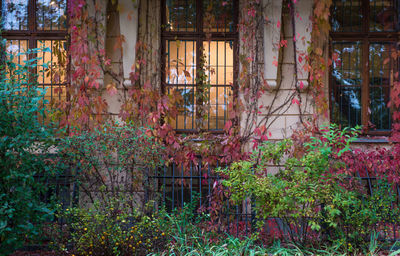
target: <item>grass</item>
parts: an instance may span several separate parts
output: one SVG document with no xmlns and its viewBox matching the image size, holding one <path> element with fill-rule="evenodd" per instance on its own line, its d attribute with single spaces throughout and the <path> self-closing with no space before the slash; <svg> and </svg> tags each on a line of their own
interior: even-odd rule
<svg viewBox="0 0 400 256">
<path fill-rule="evenodd" d="M 271 246 L 267 247 L 257 244 L 257 240 L 251 239 L 240 239 L 235 237 L 229 236 L 225 239 L 216 243 L 212 243 L 208 242 L 206 232 L 200 236 L 194 236 L 174 237 L 174 243 L 171 243 L 168 250 L 161 253 L 155 253 L 150 256 L 162 256 L 166 255 L 187 256 L 248 256 L 264 255 L 273 256 L 307 256 L 311 255 L 328 256 L 364 255 L 369 256 L 379 256 L 383 255 L 388 256 L 393 256 L 400 255 L 400 250 L 394 250 L 394 248 L 398 247 L 395 242 L 389 249 L 384 249 L 377 241 L 378 234 L 373 233 L 368 247 L 363 251 L 347 251 L 343 244 L 335 244 L 328 246 L 320 246 L 320 248 L 301 248 L 293 244 L 283 244 L 279 241 L 275 241 Z"/>
</svg>

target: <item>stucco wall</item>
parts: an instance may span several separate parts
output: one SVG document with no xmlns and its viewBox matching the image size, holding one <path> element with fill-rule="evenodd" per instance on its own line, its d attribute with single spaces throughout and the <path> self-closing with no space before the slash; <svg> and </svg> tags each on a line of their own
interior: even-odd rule
<svg viewBox="0 0 400 256">
<path fill-rule="evenodd" d="M 134 68 L 133 61 L 135 57 L 145 59 L 148 65 L 141 72 L 140 83 L 150 82 L 156 89 L 160 89 L 161 83 L 160 79 L 161 71 L 160 54 L 161 32 L 161 1 L 155 0 L 128 1 L 120 0 L 121 5 L 119 11 L 108 6 L 107 17 L 107 26 L 106 45 L 107 53 L 112 61 L 112 68 L 116 73 L 120 73 L 128 87 L 129 70 Z M 282 12 L 272 12 L 279 17 L 269 17 L 269 20 L 280 20 L 281 25 L 278 31 L 278 37 L 270 38 L 263 42 L 274 46 L 272 47 L 262 47 L 263 43 L 259 44 L 258 52 L 260 56 L 258 64 L 262 66 L 260 75 L 267 75 L 269 68 L 264 69 L 266 52 L 276 48 L 275 44 L 279 43 L 279 39 L 287 39 L 287 47 L 282 48 L 277 54 L 268 52 L 266 56 L 278 55 L 279 64 L 276 73 L 276 89 L 265 93 L 262 97 L 262 104 L 274 108 L 282 104 L 296 89 L 294 76 L 295 72 L 295 61 L 293 41 L 292 19 L 287 6 L 281 4 Z M 292 102 L 272 115 L 268 124 L 272 139 L 280 139 L 289 137 L 300 121 L 299 115 L 300 111 L 306 120 L 313 112 L 312 100 L 308 95 L 307 91 L 303 90 L 301 94 L 301 110 L 297 104 Z M 305 39 L 309 38 L 311 30 L 309 17 L 311 13 L 312 0 L 304 0 L 297 3 L 300 20 L 297 16 L 295 29 L 300 33 L 305 33 Z M 123 94 L 123 85 L 119 84 L 119 94 L 107 98 L 110 113 L 118 114 Z M 145 51 L 137 52 L 133 51 L 136 43 L 134 34 L 137 39 L 150 47 Z M 301 71 L 301 64 L 297 63 L 298 77 L 306 86 L 308 75 Z M 116 41 L 122 34 L 124 39 L 122 53 L 114 48 Z M 307 47 L 302 40 L 298 40 L 296 52 L 305 51 Z M 263 2 L 266 9 L 272 2 L 275 6 L 279 0 L 267 0 Z M 104 83 L 107 84 L 112 80 L 105 75 Z M 265 23 L 264 26 L 276 26 L 276 24 Z M 246 0 L 240 0 L 240 4 L 242 7 Z M 263 118 L 264 112 L 259 118 Z"/>
</svg>

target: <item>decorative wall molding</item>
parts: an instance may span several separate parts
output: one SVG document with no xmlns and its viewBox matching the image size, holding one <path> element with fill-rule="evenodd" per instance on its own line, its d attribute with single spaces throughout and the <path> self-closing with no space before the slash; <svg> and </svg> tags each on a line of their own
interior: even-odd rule
<svg viewBox="0 0 400 256">
<path fill-rule="evenodd" d="M 307 89 L 309 84 L 308 81 L 309 72 L 303 68 L 306 61 L 305 55 L 306 57 L 308 54 L 308 48 L 310 45 L 311 36 L 312 28 L 312 20 L 311 20 L 313 9 L 313 0 L 304 0 L 295 4 L 295 26 L 296 36 L 295 34 L 297 56 L 296 60 L 297 64 L 297 72 L 298 82 L 297 86 L 302 90 Z"/>
<path fill-rule="evenodd" d="M 135 49 L 138 36 L 138 26 L 139 20 L 138 9 L 139 1 L 125 0 L 119 0 L 119 4 L 120 14 L 119 12 L 120 30 L 122 36 L 123 34 L 125 42 L 122 44 L 123 50 L 123 69 L 124 79 L 123 83 L 126 87 L 130 85 L 129 74 L 130 74 L 135 63 L 136 55 Z"/>
<path fill-rule="evenodd" d="M 263 39 L 264 49 L 264 78 L 272 90 L 276 89 L 279 83 L 278 72 L 279 50 L 278 46 L 280 41 L 282 25 L 282 0 L 263 0 L 262 3 L 264 11 L 264 15 L 266 22 L 264 25 Z"/>
</svg>

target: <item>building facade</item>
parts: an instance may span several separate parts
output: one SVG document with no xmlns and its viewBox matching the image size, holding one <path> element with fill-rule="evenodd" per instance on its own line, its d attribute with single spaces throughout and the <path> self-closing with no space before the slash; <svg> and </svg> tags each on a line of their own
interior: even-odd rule
<svg viewBox="0 0 400 256">
<path fill-rule="evenodd" d="M 312 0 L 289 1 L 279 0 L 252 1 L 248 0 L 214 1 L 202 0 L 140 0 L 98 1 L 36 0 L 17 1 L 1 0 L 3 23 L 2 36 L 7 40 L 6 51 L 17 53 L 33 48 L 47 47 L 52 50 L 42 53 L 42 63 L 50 62 L 54 67 L 50 75 L 40 69 L 39 85 L 47 89 L 46 98 L 50 101 L 67 97 L 65 88 L 72 83 L 67 73 L 69 30 L 69 12 L 74 4 L 87 4 L 88 14 L 98 25 L 97 41 L 105 47 L 105 55 L 111 60 L 108 68 L 100 70 L 96 82 L 101 89 L 111 84 L 116 91 L 111 94 L 103 93 L 107 103 L 107 112 L 111 115 L 119 116 L 128 89 L 132 84 L 132 75 L 138 67 L 138 60 L 142 61 L 138 80 L 142 85 L 147 84 L 164 95 L 180 94 L 182 99 L 177 114 L 167 122 L 179 133 L 189 133 L 199 131 L 222 132 L 230 117 L 229 106 L 246 97 L 240 87 L 244 83 L 240 74 L 247 68 L 252 75 L 248 90 L 257 90 L 257 114 L 251 118 L 252 125 L 247 117 L 252 110 L 243 111 L 236 125 L 254 130 L 262 124 L 268 132 L 268 139 L 277 140 L 290 137 L 293 131 L 303 122 L 317 119 L 318 124 L 333 122 L 343 127 L 360 125 L 364 127 L 364 139 L 359 141 L 385 143 L 391 131 L 393 110 L 389 106 L 391 89 L 397 78 L 397 60 L 394 56 L 397 51 L 398 12 L 399 2 L 394 0 L 380 1 L 348 0 L 325 1 L 331 11 L 330 19 L 331 25 L 329 37 L 322 37 L 316 42 L 311 42 L 317 3 Z M 324 94 L 328 107 L 326 116 L 316 111 L 315 98 L 310 91 L 310 69 L 306 68 L 311 46 L 317 47 L 326 63 L 330 63 L 322 77 L 324 88 L 319 92 Z M 252 43 L 249 49 L 249 31 L 243 29 L 250 16 L 259 20 L 253 31 Z M 199 97 L 206 86 L 208 96 Z M 199 117 L 205 115 L 206 119 L 198 122 Z M 69 72 L 74 73 L 73 61 Z M 258 83 L 261 87 L 251 87 Z"/>
</svg>

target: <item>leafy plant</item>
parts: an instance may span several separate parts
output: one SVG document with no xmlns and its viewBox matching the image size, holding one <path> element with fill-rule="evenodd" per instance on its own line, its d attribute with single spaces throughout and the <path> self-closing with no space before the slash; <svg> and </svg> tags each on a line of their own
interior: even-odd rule
<svg viewBox="0 0 400 256">
<path fill-rule="evenodd" d="M 46 49 L 34 49 L 15 55 L 2 51 L 3 56 L 0 68 L 0 250 L 1 254 L 7 254 L 24 244 L 24 242 L 39 236 L 40 225 L 43 221 L 51 219 L 53 211 L 39 198 L 45 193 L 45 188 L 40 177 L 46 178 L 52 173 L 48 157 L 45 153 L 55 144 L 52 128 L 43 121 L 49 113 L 44 104 L 44 90 L 38 88 L 36 80 L 37 74 L 31 72 L 37 65 L 37 58 L 28 59 L 29 54 L 35 54 L 41 51 L 50 51 Z M 25 55 L 27 60 L 22 63 L 18 63 L 17 59 Z M 1 49 L 5 49 L 5 41 L 1 40 Z"/>
<path fill-rule="evenodd" d="M 165 247 L 166 241 L 165 221 L 160 216 L 156 214 L 148 216 L 131 209 L 130 205 L 122 198 L 116 199 L 106 205 L 102 204 L 97 201 L 90 208 L 73 208 L 60 212 L 59 217 L 65 219 L 70 233 L 70 239 L 66 241 L 56 241 L 55 245 L 60 249 L 68 252 L 67 245 L 72 244 L 72 252 L 77 255 L 145 255 L 153 251 L 161 250 Z"/>
<path fill-rule="evenodd" d="M 150 189 L 149 185 L 145 182 L 147 176 L 152 169 L 162 164 L 165 156 L 163 149 L 159 142 L 146 132 L 146 128 L 139 127 L 132 123 L 120 123 L 110 121 L 92 131 L 84 131 L 80 132 L 76 131 L 76 135 L 66 137 L 60 141 L 59 150 L 62 157 L 64 166 L 68 167 L 71 166 L 75 170 L 77 181 L 90 203 L 94 203 L 97 199 L 107 205 L 111 203 L 115 198 L 119 198 L 123 195 L 131 199 L 131 208 L 134 208 L 144 200 L 133 197 L 133 193 L 136 192 Z"/>
<path fill-rule="evenodd" d="M 299 157 L 295 157 L 293 144 L 292 140 L 285 140 L 274 143 L 264 142 L 253 153 L 249 161 L 243 161 L 232 164 L 230 168 L 218 170 L 228 178 L 222 183 L 230 189 L 232 202 L 239 203 L 250 196 L 254 201 L 260 227 L 264 226 L 264 221 L 271 217 L 278 217 L 283 221 L 283 225 L 277 225 L 283 237 L 289 237 L 291 242 L 303 244 L 318 237 L 323 225 L 330 227 L 337 227 L 337 218 L 342 212 L 333 205 L 334 196 L 346 192 L 337 184 L 344 178 L 329 171 L 339 164 L 335 160 L 350 148 L 350 143 L 356 134 L 356 130 L 340 130 L 332 125 L 331 127 L 322 129 L 321 137 L 311 137 L 309 141 L 303 144 L 304 152 Z M 282 165 L 277 174 L 271 174 L 269 170 L 271 165 Z"/>
</svg>

